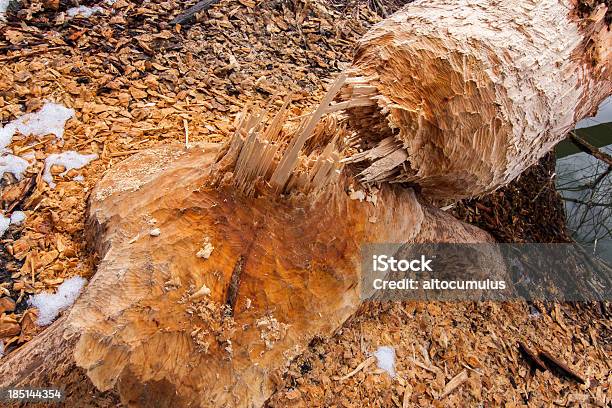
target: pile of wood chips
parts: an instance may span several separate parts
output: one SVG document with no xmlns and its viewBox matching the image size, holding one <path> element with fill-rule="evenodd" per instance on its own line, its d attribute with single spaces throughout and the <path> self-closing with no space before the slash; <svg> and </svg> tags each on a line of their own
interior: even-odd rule
<svg viewBox="0 0 612 408">
<path fill-rule="evenodd" d="M 28 307 L 27 299 L 33 294 L 56 289 L 65 279 L 77 275 L 91 278 L 95 263 L 84 243 L 84 212 L 89 191 L 113 164 L 141 150 L 161 144 L 224 140 L 232 133 L 234 116 L 248 104 L 277 109 L 287 95 L 293 95 L 293 115 L 305 113 L 316 104 L 330 81 L 350 61 L 354 42 L 384 14 L 393 11 L 400 1 L 280 0 L 221 0 L 182 26 L 169 23 L 196 1 L 84 1 L 80 4 L 103 9 L 89 17 L 69 17 L 65 10 L 78 4 L 76 0 L 11 1 L 6 24 L 0 23 L 0 119 L 3 125 L 26 113 L 37 111 L 48 100 L 73 108 L 77 115 L 66 124 L 63 142 L 52 136 L 39 138 L 17 135 L 10 146 L 17 155 L 31 154 L 37 159 L 19 183 L 7 173 L 0 181 L 0 209 L 7 214 L 19 210 L 28 215 L 23 226 L 12 226 L 0 240 L 0 337 L 8 353 L 28 342 L 40 329 L 36 324 L 36 310 Z M 368 304 L 332 338 L 314 341 L 308 351 L 291 365 L 289 374 L 278 378 L 278 391 L 270 402 L 270 406 L 467 406 L 484 400 L 495 406 L 609 404 L 611 326 L 607 309 L 565 305 L 408 303 L 404 304 Z M 54 170 L 55 190 L 41 179 L 45 158 L 50 154 L 70 150 L 99 154 L 99 159 L 60 178 L 61 168 Z M 549 351 L 583 379 L 585 384 L 564 376 L 563 370 L 531 371 L 530 360 L 519 353 L 518 340 L 537 350 Z M 396 378 L 379 371 L 369 354 L 384 344 L 396 348 Z"/>
</svg>

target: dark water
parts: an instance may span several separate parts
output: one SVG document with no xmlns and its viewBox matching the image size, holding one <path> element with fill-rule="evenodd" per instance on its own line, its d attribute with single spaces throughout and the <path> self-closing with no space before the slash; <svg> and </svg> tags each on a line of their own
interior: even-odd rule
<svg viewBox="0 0 612 408">
<path fill-rule="evenodd" d="M 612 144 L 612 97 L 608 97 L 600 106 L 597 115 L 592 118 L 587 118 L 579 122 L 576 127 L 576 134 L 580 137 L 588 142 L 592 145 L 599 148 Z M 564 140 L 556 146 L 556 155 L 558 159 L 581 152 L 573 143 L 568 140 Z"/>
<path fill-rule="evenodd" d="M 608 165 L 592 156 L 582 152 L 569 141 L 565 140 L 557 145 L 556 149 L 557 163 L 556 170 L 557 174 L 556 183 L 557 191 L 563 196 L 568 229 L 575 240 L 584 245 L 591 252 L 596 253 L 612 263 L 612 173 L 607 172 Z M 578 124 L 575 131 L 577 135 L 595 147 L 608 154 L 612 154 L 612 98 L 608 98 L 600 107 L 598 114 L 594 117 L 585 119 Z"/>
</svg>

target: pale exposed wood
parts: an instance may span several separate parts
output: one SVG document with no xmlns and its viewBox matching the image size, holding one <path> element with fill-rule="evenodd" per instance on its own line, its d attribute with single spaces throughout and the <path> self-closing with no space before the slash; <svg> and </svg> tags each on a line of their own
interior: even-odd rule
<svg viewBox="0 0 612 408">
<path fill-rule="evenodd" d="M 566 0 L 469 1 L 465 0 L 417 0 L 371 29 L 358 43 L 355 59 L 340 97 L 341 103 L 353 101 L 358 106 L 347 110 L 352 128 L 358 131 L 354 142 L 364 150 L 351 158 L 356 172 L 365 183 L 385 181 L 419 183 L 426 195 L 454 199 L 486 193 L 506 184 L 534 163 L 565 137 L 579 119 L 594 111 L 604 98 L 612 93 L 611 62 L 612 34 L 605 21 L 604 3 L 587 19 L 578 18 L 573 2 Z M 393 155 L 377 147 L 390 137 L 398 141 L 396 149 L 404 153 Z"/>
<path fill-rule="evenodd" d="M 89 395 L 79 394 L 80 384 L 90 381 L 99 390 L 118 394 L 126 406 L 174 405 L 179 406 L 260 406 L 273 392 L 273 379 L 316 336 L 328 336 L 359 307 L 360 246 L 365 243 L 446 240 L 478 242 L 492 240 L 486 233 L 458 221 L 436 209 L 423 208 L 411 190 L 388 186 L 381 189 L 376 203 L 349 199 L 344 178 L 313 195 L 293 195 L 283 200 L 267 195 L 252 197 L 238 192 L 232 187 L 206 187 L 207 172 L 221 148 L 212 144 L 186 149 L 181 145 L 145 151 L 115 166 L 92 192 L 89 213 L 90 241 L 102 258 L 97 272 L 69 314 L 45 331 L 45 340 L 35 340 L 2 360 L 0 385 L 48 385 L 50 372 L 54 374 L 53 383 L 64 383 L 74 403 L 88 401 Z M 205 241 L 215 247 L 207 260 L 196 256 Z M 157 237 L 149 236 L 152 222 L 161 233 Z M 63 337 L 70 340 L 60 347 Z"/>
<path fill-rule="evenodd" d="M 312 136 L 316 126 L 328 109 L 330 104 L 339 91 L 346 78 L 346 74 L 340 74 L 328 91 L 317 108 L 312 114 L 303 128 L 298 134 L 285 155 L 284 155 L 272 176 L 270 182 L 280 192 L 285 186 L 291 174 L 297 163 L 299 153 L 308 139 Z"/>
<path fill-rule="evenodd" d="M 72 310 L 35 340 L 0 361 L 0 385 L 48 386 L 50 382 L 66 385 L 69 405 L 91 404 L 98 390 L 120 398 L 125 406 L 261 406 L 274 390 L 274 380 L 314 337 L 331 335 L 359 306 L 361 245 L 373 242 L 492 242 L 491 236 L 421 202 L 412 188 L 390 183 L 380 185 L 375 200 L 351 200 L 356 174 L 367 183 L 383 181 L 417 183 L 431 196 L 456 198 L 483 193 L 505 184 L 552 147 L 573 124 L 611 91 L 609 73 L 609 38 L 599 12 L 586 27 L 573 18 L 571 4 L 557 0 L 500 2 L 494 1 L 435 0 L 417 2 L 375 27 L 359 44 L 356 59 L 345 80 L 342 74 L 315 111 L 295 126 L 288 126 L 288 101 L 266 127 L 267 113 L 246 108 L 236 121 L 236 132 L 226 145 L 171 146 L 143 151 L 112 168 L 91 193 L 88 214 L 89 243 L 101 259 L 97 272 Z M 465 370 L 449 382 L 441 398 L 449 394 L 468 378 Z M 346 145 L 357 150 L 348 162 L 349 170 L 341 172 Z M 341 125 L 343 108 L 356 135 Z M 204 245 L 210 245 L 205 256 L 198 256 Z M 425 352 L 427 369 L 434 370 Z"/>
</svg>

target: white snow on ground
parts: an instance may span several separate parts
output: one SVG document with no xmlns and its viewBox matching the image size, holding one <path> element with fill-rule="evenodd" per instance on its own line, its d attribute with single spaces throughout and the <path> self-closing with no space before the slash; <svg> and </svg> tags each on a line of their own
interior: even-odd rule
<svg viewBox="0 0 612 408">
<path fill-rule="evenodd" d="M 393 347 L 386 346 L 382 346 L 373 354 L 377 360 L 377 366 L 381 369 L 385 370 L 392 378 L 395 377 L 395 366 L 394 368 L 395 360 L 395 351 Z"/>
<path fill-rule="evenodd" d="M 0 0 L 0 21 L 5 21 L 5 14 L 10 2 L 10 0 Z"/>
<path fill-rule="evenodd" d="M 10 219 L 10 223 L 13 225 L 19 225 L 25 220 L 26 216 L 26 214 L 22 211 L 14 211 L 11 216 Z"/>
<path fill-rule="evenodd" d="M 0 214 L 0 239 L 5 233 L 11 224 L 19 225 L 25 220 L 26 216 L 24 212 L 20 211 L 15 211 L 10 217 L 6 217 L 1 211 Z"/>
<path fill-rule="evenodd" d="M 29 165 L 28 161 L 20 157 L 11 154 L 7 154 L 0 157 L 0 178 L 6 173 L 12 173 L 17 180 L 21 180 L 25 171 Z"/>
<path fill-rule="evenodd" d="M 44 136 L 49 134 L 53 134 L 59 139 L 63 138 L 65 124 L 67 120 L 74 116 L 75 111 L 55 103 L 47 102 L 38 112 L 26 114 L 9 123 L 0 130 L 0 151 L 4 150 L 11 142 L 14 135 L 18 132 L 24 135 Z"/>
<path fill-rule="evenodd" d="M 4 215 L 1 211 L 0 214 L 0 239 L 8 229 L 10 224 L 10 218 L 4 216 Z"/>
<path fill-rule="evenodd" d="M 0 358 L 4 356 L 4 343 L 1 339 L 0 342 Z"/>
<path fill-rule="evenodd" d="M 79 169 L 83 167 L 93 160 L 98 158 L 98 154 L 91 154 L 85 155 L 72 151 L 63 152 L 63 153 L 49 155 L 45 161 L 45 170 L 42 179 L 48 183 L 51 188 L 55 188 L 56 185 L 53 181 L 53 177 L 51 173 L 51 167 L 54 165 L 62 165 L 66 170 L 59 175 L 64 176 L 70 169 Z"/>
<path fill-rule="evenodd" d="M 82 289 L 87 281 L 84 278 L 77 276 L 64 281 L 58 288 L 56 294 L 46 293 L 41 293 L 33 296 L 29 301 L 30 305 L 38 309 L 39 313 L 37 323 L 40 326 L 47 326 L 53 322 L 60 312 L 70 307 L 76 300 Z"/>
<path fill-rule="evenodd" d="M 84 18 L 88 18 L 94 14 L 99 13 L 104 11 L 104 9 L 98 6 L 93 7 L 79 6 L 78 7 L 74 7 L 67 10 L 67 15 L 71 17 L 80 16 Z"/>
</svg>

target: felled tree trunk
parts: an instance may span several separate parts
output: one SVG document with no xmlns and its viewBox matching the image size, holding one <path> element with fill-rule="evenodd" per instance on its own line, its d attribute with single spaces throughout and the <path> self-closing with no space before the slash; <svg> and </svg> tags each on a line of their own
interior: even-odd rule
<svg viewBox="0 0 612 408">
<path fill-rule="evenodd" d="M 352 127 L 358 131 L 354 142 L 363 150 L 351 158 L 357 175 L 365 184 L 386 181 L 419 184 L 427 196 L 455 199 L 484 194 L 510 182 L 528 167 L 534 164 L 568 134 L 578 120 L 595 111 L 600 103 L 612 92 L 612 34 L 609 28 L 610 13 L 603 2 L 556 0 L 484 1 L 438 0 L 415 2 L 373 27 L 358 43 L 354 62 L 340 99 L 354 107 L 348 110 Z M 589 8 L 581 3 L 595 4 L 587 15 Z"/>
<path fill-rule="evenodd" d="M 360 246 L 373 242 L 491 242 L 489 235 L 429 206 L 420 198 L 459 198 L 489 191 L 511 180 L 557 142 L 565 132 L 611 91 L 608 58 L 610 35 L 604 28 L 602 9 L 597 9 L 589 20 L 579 20 L 572 5 L 557 0 L 498 2 L 437 1 L 414 4 L 374 28 L 360 43 L 353 68 L 339 77 L 318 108 L 297 127 L 284 126 L 288 112 L 286 104 L 266 127 L 262 114 L 240 115 L 235 136 L 225 146 L 162 147 L 139 154 L 112 168 L 91 194 L 88 221 L 89 241 L 101 259 L 97 273 L 71 311 L 35 340 L 0 361 L 0 386 L 64 386 L 72 403 L 93 405 L 90 383 L 98 390 L 115 393 L 126 406 L 261 406 L 274 390 L 275 379 L 314 336 L 329 336 L 360 306 Z M 337 123 L 348 117 L 348 130 Z M 346 115 L 332 114 L 344 108 Z M 370 188 L 359 186 L 356 177 Z"/>
<path fill-rule="evenodd" d="M 131 406 L 259 406 L 268 398 L 284 368 L 314 337 L 331 335 L 359 306 L 360 245 L 370 242 L 439 241 L 477 242 L 491 240 L 486 233 L 457 221 L 441 211 L 422 208 L 412 190 L 386 187 L 377 194 L 377 204 L 351 199 L 345 192 L 344 179 L 315 197 L 308 195 L 285 198 L 267 196 L 249 197 L 230 186 L 208 187 L 209 171 L 220 146 L 207 145 L 186 150 L 182 146 L 164 147 L 136 155 L 115 167 L 92 192 L 89 213 L 90 240 L 102 258 L 95 276 L 68 315 L 27 346 L 2 362 L 8 376 L 2 378 L 3 385 L 65 385 L 71 401 L 78 402 L 90 396 L 81 394 L 82 369 L 99 391 L 117 390 L 124 404 Z"/>
</svg>

